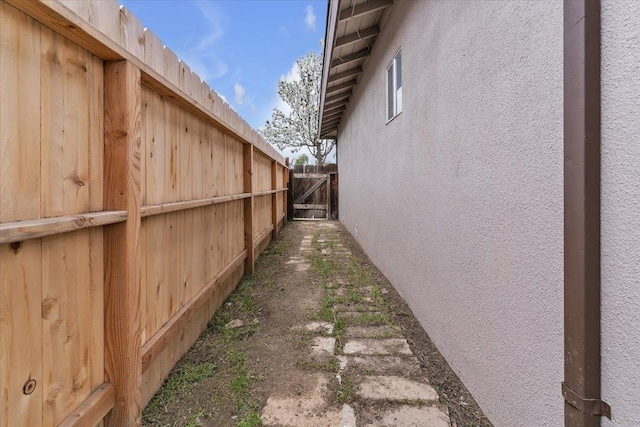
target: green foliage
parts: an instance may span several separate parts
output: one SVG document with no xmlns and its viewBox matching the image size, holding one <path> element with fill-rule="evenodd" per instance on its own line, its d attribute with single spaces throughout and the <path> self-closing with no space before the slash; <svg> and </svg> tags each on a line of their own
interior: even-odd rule
<svg viewBox="0 0 640 427">
<path fill-rule="evenodd" d="M 308 164 L 309 163 L 309 159 L 307 155 L 303 153 L 294 160 L 294 165 L 301 165 L 303 166 Z"/>
</svg>

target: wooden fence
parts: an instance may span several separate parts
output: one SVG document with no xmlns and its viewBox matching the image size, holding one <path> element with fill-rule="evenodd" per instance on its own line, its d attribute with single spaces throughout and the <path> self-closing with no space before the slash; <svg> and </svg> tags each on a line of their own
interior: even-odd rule
<svg viewBox="0 0 640 427">
<path fill-rule="evenodd" d="M 0 111 L 0 426 L 140 425 L 141 412 L 182 354 L 189 348 L 244 273 L 253 271 L 254 261 L 285 221 L 287 176 L 285 160 L 258 136 L 244 121 L 125 8 L 118 8 L 117 1 L 0 0 L 0 76 L 2 97 Z"/>
<path fill-rule="evenodd" d="M 294 165 L 289 171 L 289 178 L 290 186 L 288 195 L 289 209 L 289 219 L 338 219 L 338 171 L 336 163 L 325 165 Z"/>
</svg>

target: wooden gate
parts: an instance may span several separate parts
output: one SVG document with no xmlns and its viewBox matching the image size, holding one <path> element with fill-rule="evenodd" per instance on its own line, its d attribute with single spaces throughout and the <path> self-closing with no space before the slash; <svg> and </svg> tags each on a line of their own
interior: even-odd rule
<svg viewBox="0 0 640 427">
<path fill-rule="evenodd" d="M 290 190 L 289 200 L 291 201 L 290 210 L 290 216 L 294 219 L 337 219 L 338 181 L 337 165 L 331 164 L 322 166 L 311 165 L 305 166 L 300 165 L 296 166 L 290 170 Z"/>
</svg>

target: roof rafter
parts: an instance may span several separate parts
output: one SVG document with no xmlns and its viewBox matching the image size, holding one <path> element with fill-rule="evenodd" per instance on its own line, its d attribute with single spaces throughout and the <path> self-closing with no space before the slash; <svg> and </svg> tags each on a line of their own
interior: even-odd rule
<svg viewBox="0 0 640 427">
<path fill-rule="evenodd" d="M 337 110 L 341 110 L 346 109 L 346 106 L 347 102 L 343 102 L 345 103 L 333 105 L 329 107 L 325 108 L 325 110 L 324 110 L 326 114 L 330 114 L 335 111 Z"/>
<path fill-rule="evenodd" d="M 332 114 L 328 114 L 326 117 L 326 118 L 327 119 L 323 118 L 323 123 L 330 122 L 333 120 L 341 118 L 344 112 L 345 111 L 340 111 Z"/>
<path fill-rule="evenodd" d="M 326 107 L 328 103 L 329 104 L 345 98 L 349 98 L 352 94 L 352 90 L 348 90 L 350 91 L 340 93 L 336 95 L 328 97 L 325 98 L 325 105 Z"/>
<path fill-rule="evenodd" d="M 335 43 L 334 48 L 342 47 L 350 44 L 376 36 L 380 33 L 380 28 L 377 25 L 346 35 L 337 39 Z"/>
<path fill-rule="evenodd" d="M 328 122 L 324 122 L 323 125 L 323 129 L 326 128 L 328 129 L 335 128 L 339 125 L 341 119 L 337 119 L 339 120 L 335 120 Z"/>
<path fill-rule="evenodd" d="M 350 77 L 361 73 L 363 69 L 361 68 L 363 67 L 358 66 L 336 74 L 334 75 L 330 75 L 327 81 L 328 84 L 344 78 Z"/>
<path fill-rule="evenodd" d="M 337 92 L 341 90 L 350 88 L 356 85 L 358 80 L 354 79 L 349 81 L 348 81 L 334 86 L 326 89 L 326 94 L 331 94 L 329 93 Z"/>
<path fill-rule="evenodd" d="M 364 58 L 370 55 L 371 51 L 370 47 L 366 49 L 356 52 L 341 58 L 335 58 L 331 63 L 331 68 L 335 68 L 335 67 L 353 62 Z"/>
<path fill-rule="evenodd" d="M 329 121 L 333 119 L 337 118 L 337 116 L 341 116 L 344 112 L 345 109 L 341 109 L 340 111 L 336 111 L 328 113 L 324 118 L 323 116 L 323 122 L 325 121 Z"/>
<path fill-rule="evenodd" d="M 377 11 L 393 5 L 393 0 L 370 0 L 366 2 L 340 11 L 338 20 L 341 21 Z"/>
</svg>

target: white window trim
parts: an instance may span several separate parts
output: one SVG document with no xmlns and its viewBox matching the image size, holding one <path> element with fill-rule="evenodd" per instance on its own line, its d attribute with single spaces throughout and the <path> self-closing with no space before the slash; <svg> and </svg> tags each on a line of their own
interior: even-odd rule
<svg viewBox="0 0 640 427">
<path fill-rule="evenodd" d="M 401 46 L 395 53 L 392 59 L 389 63 L 385 69 L 385 109 L 386 117 L 385 115 L 386 123 L 387 124 L 394 120 L 396 117 L 402 113 L 402 87 L 401 85 L 399 89 L 395 87 L 397 79 L 396 72 L 397 72 L 396 61 L 397 57 L 401 54 Z M 393 86 L 393 116 L 389 117 L 389 80 L 388 73 L 390 68 L 393 68 L 392 84 Z M 401 90 L 399 109 L 398 106 L 398 90 Z"/>
</svg>

